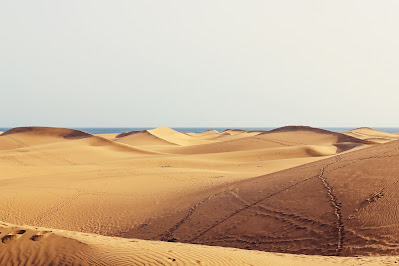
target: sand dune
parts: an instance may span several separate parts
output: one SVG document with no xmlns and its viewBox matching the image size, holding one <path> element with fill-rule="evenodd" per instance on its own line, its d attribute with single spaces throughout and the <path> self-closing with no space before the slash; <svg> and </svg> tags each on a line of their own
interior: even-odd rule
<svg viewBox="0 0 399 266">
<path fill-rule="evenodd" d="M 154 146 L 161 145 L 184 146 L 195 146 L 214 143 L 218 143 L 230 140 L 234 140 L 258 135 L 261 132 L 249 132 L 242 130 L 234 130 L 233 133 L 229 133 L 231 130 L 220 133 L 215 130 L 210 130 L 200 133 L 181 133 L 171 129 L 163 127 L 149 130 L 126 132 L 115 136 L 114 140 L 118 142 L 124 143 L 135 146 Z M 110 134 L 105 137 L 110 138 Z"/>
<path fill-rule="evenodd" d="M 59 128 L 33 127 L 23 127 L 19 128 L 14 128 L 7 131 L 0 135 L 0 150 L 20 148 L 40 145 L 59 142 L 66 141 L 74 139 L 78 139 L 92 137 L 92 135 L 78 130 Z"/>
<path fill-rule="evenodd" d="M 359 128 L 357 129 L 351 130 L 347 132 L 345 132 L 346 135 L 361 139 L 370 141 L 378 143 L 384 143 L 389 142 L 393 140 L 398 140 L 399 136 L 395 134 L 392 134 L 384 132 L 369 128 Z"/>
<path fill-rule="evenodd" d="M 258 132 L 232 131 L 236 133 L 230 136 L 239 136 L 245 134 L 244 137 L 235 138 L 203 145 L 197 145 L 181 147 L 166 147 L 159 149 L 159 151 L 177 154 L 200 154 L 228 152 L 247 150 L 266 149 L 272 148 L 291 147 L 301 145 L 319 145 L 323 146 L 328 145 L 345 144 L 354 144 L 350 147 L 368 144 L 370 143 L 366 140 L 365 140 L 342 134 L 324 130 L 307 127 L 288 127 L 266 132 Z"/>
<path fill-rule="evenodd" d="M 265 132 L 250 132 L 242 130 L 210 131 L 202 133 L 182 133 L 166 128 L 116 134 L 94 135 L 71 129 L 31 127 L 12 129 L 0 135 L 0 190 L 2 201 L 0 208 L 0 220 L 10 224 L 0 231 L 13 246 L 3 250 L 5 259 L 12 261 L 24 257 L 28 263 L 39 264 L 44 261 L 43 254 L 52 254 L 50 262 L 73 261 L 79 264 L 101 262 L 108 265 L 118 257 L 118 264 L 162 261 L 165 265 L 169 262 L 165 254 L 173 247 L 182 262 L 195 263 L 197 259 L 205 263 L 224 264 L 226 258 L 240 266 L 244 262 L 262 265 L 258 261 L 270 261 L 271 265 L 293 259 L 315 264 L 319 261 L 337 263 L 333 258 L 298 256 L 182 244 L 137 240 L 141 245 L 129 246 L 130 237 L 158 240 L 170 240 L 182 242 L 277 252 L 328 255 L 396 255 L 398 250 L 394 241 L 396 218 L 395 183 L 394 177 L 397 142 L 377 145 L 366 137 L 353 136 L 307 127 L 287 127 Z M 43 236 L 35 231 L 52 231 L 51 237 Z M 72 253 L 61 251 L 54 243 L 67 247 Z M 50 243 L 30 240 L 33 236 L 38 239 L 55 240 Z M 136 252 L 150 249 L 146 259 Z M 29 224 L 21 229 L 14 224 Z M 28 230 L 20 235 L 14 230 Z M 384 209 L 384 215 L 379 214 L 378 209 Z M 38 258 L 28 254 L 38 253 Z"/>
<path fill-rule="evenodd" d="M 353 152 L 272 174 L 229 185 L 215 193 L 204 193 L 201 200 L 197 205 L 162 218 L 152 220 L 146 228 L 136 228 L 126 235 L 160 240 L 175 238 L 179 241 L 184 242 L 262 250 L 267 251 L 311 254 L 352 256 L 357 255 L 399 255 L 399 250 L 397 225 L 399 221 L 397 192 L 399 188 L 397 180 L 399 153 L 399 141 L 398 141 Z"/>
<path fill-rule="evenodd" d="M 243 133 L 247 132 L 245 130 L 237 129 L 227 129 L 222 132 L 224 133 L 228 133 L 226 134 L 234 135 Z"/>
<path fill-rule="evenodd" d="M 112 140 L 116 140 L 114 139 L 120 134 L 118 133 L 107 133 L 103 134 L 97 134 L 95 135 L 106 139 Z"/>
<path fill-rule="evenodd" d="M 207 137 L 215 135 L 219 135 L 219 132 L 217 130 L 212 129 L 199 133 L 186 133 L 187 135 L 197 137 Z"/>
<path fill-rule="evenodd" d="M 158 145 L 177 145 L 176 143 L 170 142 L 157 136 L 153 134 L 149 131 L 147 130 L 143 130 L 145 131 L 140 131 L 124 133 L 120 134 L 115 137 L 115 141 L 128 144 L 134 146 Z"/>
<path fill-rule="evenodd" d="M 286 127 L 279 128 L 266 132 L 262 133 L 261 136 L 265 138 L 273 138 L 290 143 L 303 144 L 320 144 L 324 145 L 328 144 L 347 143 L 355 143 L 368 144 L 368 142 L 353 136 L 348 136 L 344 134 L 321 129 L 304 126 L 288 126 Z"/>
<path fill-rule="evenodd" d="M 6 223 L 1 223 L 0 265 L 292 265 L 335 265 L 339 264 L 386 265 L 396 263 L 397 257 L 363 257 L 351 258 L 299 255 L 263 252 L 219 247 L 151 241 L 135 239 L 127 239 L 61 230 L 27 226 L 19 226 Z"/>
<path fill-rule="evenodd" d="M 116 139 L 121 142 L 125 142 L 132 145 L 168 145 L 172 144 L 183 146 L 195 145 L 208 143 L 212 142 L 187 134 L 178 132 L 172 129 L 165 127 L 155 128 L 155 129 L 140 131 L 136 131 L 119 134 Z M 210 134 L 203 134 L 202 136 L 207 136 Z M 214 132 L 210 132 L 211 134 Z"/>
</svg>

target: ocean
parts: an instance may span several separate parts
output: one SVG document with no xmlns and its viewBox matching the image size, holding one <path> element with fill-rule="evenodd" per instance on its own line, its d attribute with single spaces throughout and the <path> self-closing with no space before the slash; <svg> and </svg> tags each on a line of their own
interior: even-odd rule
<svg viewBox="0 0 399 266">
<path fill-rule="evenodd" d="M 275 129 L 275 127 L 244 127 L 240 128 L 230 127 L 231 128 L 223 127 L 220 128 L 218 127 L 173 127 L 171 128 L 177 131 L 187 133 L 200 133 L 212 129 L 216 130 L 220 132 L 230 128 L 241 129 L 251 131 L 256 131 L 260 130 L 265 131 Z M 95 134 L 118 133 L 133 131 L 138 131 L 148 129 L 152 129 L 150 128 L 134 127 L 130 128 L 106 127 L 100 127 L 82 128 L 74 128 L 88 133 Z M 399 133 L 399 127 L 375 127 L 374 129 L 385 132 L 390 133 Z M 356 128 L 356 127 L 351 128 L 349 127 L 323 127 L 323 129 L 338 132 L 344 132 Z M 1 131 L 5 132 L 11 128 L 0 128 L 0 132 Z"/>
</svg>

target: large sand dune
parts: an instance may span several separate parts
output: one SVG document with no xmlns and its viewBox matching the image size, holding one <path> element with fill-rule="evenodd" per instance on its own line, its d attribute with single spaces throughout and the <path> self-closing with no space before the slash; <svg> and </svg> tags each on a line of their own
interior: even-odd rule
<svg viewBox="0 0 399 266">
<path fill-rule="evenodd" d="M 108 264 L 118 257 L 120 263 L 137 264 L 156 261 L 158 257 L 165 264 L 170 263 L 167 258 L 168 249 L 176 251 L 176 261 L 194 263 L 198 260 L 206 263 L 223 264 L 225 259 L 231 259 L 228 264 L 245 262 L 262 265 L 262 261 L 285 264 L 284 259 L 317 264 L 319 260 L 332 263 L 341 262 L 332 258 L 283 255 L 218 247 L 207 247 L 194 245 L 136 240 L 130 242 L 130 238 L 177 241 L 189 243 L 287 253 L 329 255 L 397 255 L 396 232 L 395 163 L 399 141 L 380 145 L 366 137 L 339 133 L 306 127 L 287 127 L 265 132 L 250 132 L 242 130 L 210 131 L 202 133 L 183 133 L 164 128 L 118 134 L 93 135 L 72 129 L 31 127 L 12 129 L 0 135 L 0 221 L 4 221 L 6 235 L 10 235 L 11 245 L 1 251 L 8 262 L 24 256 L 28 263 L 40 263 L 49 255 L 54 262 L 99 263 Z M 36 236 L 52 243 L 29 240 L 38 231 L 52 231 L 51 237 Z M 55 243 L 68 247 L 69 253 L 54 247 Z M 15 230 L 28 230 L 21 237 Z M 149 250 L 144 259 L 139 250 Z M 374 262 L 383 263 L 385 259 L 375 258 Z M 34 259 L 30 254 L 40 254 Z"/>
<path fill-rule="evenodd" d="M 398 208 L 399 204 L 397 193 L 399 189 L 398 179 L 399 141 L 336 156 L 332 158 L 244 181 L 227 185 L 214 193 L 204 193 L 201 200 L 193 207 L 151 221 L 147 227 L 133 229 L 128 235 L 161 240 L 175 239 L 184 242 L 236 247 L 269 251 L 312 254 L 353 256 L 358 255 L 383 254 L 398 255 L 399 249 L 397 224 L 399 223 Z"/>
</svg>

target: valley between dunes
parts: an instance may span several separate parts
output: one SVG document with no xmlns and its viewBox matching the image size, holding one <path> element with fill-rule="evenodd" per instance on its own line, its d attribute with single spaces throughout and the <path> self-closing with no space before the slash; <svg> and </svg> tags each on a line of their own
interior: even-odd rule
<svg viewBox="0 0 399 266">
<path fill-rule="evenodd" d="M 95 135 L 72 129 L 36 127 L 15 128 L 0 134 L 0 233 L 0 265 L 30 264 L 161 265 L 201 264 L 206 265 L 285 265 L 390 264 L 398 261 L 399 249 L 399 212 L 398 205 L 399 135 L 363 128 L 341 133 L 303 126 L 290 126 L 268 131 L 247 131 L 234 129 L 221 132 L 212 130 L 201 133 L 182 133 L 165 127 L 142 131 Z"/>
</svg>

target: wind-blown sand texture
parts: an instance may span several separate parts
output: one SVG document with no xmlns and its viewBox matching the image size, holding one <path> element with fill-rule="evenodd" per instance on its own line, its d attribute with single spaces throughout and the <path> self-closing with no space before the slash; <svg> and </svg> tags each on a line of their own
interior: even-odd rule
<svg viewBox="0 0 399 266">
<path fill-rule="evenodd" d="M 397 176 L 397 159 L 399 155 L 399 142 L 394 141 L 397 135 L 362 129 L 352 130 L 344 134 L 308 127 L 287 127 L 265 132 L 250 132 L 241 130 L 209 131 L 198 134 L 178 132 L 168 128 L 163 128 L 118 134 L 92 135 L 78 130 L 57 128 L 26 127 L 12 129 L 0 135 L 0 219 L 3 223 L 1 234 L 1 263 L 50 264 L 158 264 L 204 264 L 241 265 L 245 263 L 257 265 L 271 265 L 336 263 L 358 263 L 381 264 L 394 262 L 396 257 L 323 257 L 310 255 L 354 256 L 375 255 L 398 255 Z"/>
</svg>

